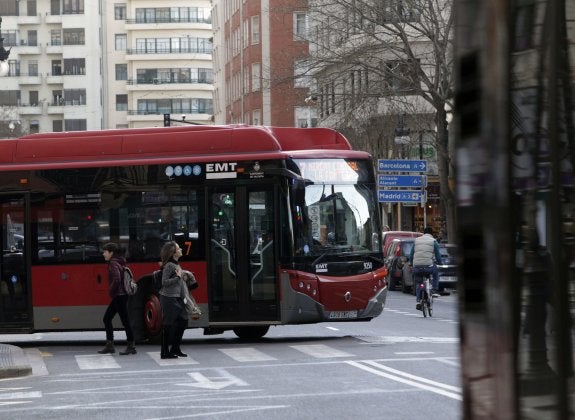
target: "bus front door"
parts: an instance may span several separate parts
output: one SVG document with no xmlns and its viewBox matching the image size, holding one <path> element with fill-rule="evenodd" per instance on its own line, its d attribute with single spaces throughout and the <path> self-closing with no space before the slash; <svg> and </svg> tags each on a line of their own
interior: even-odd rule
<svg viewBox="0 0 575 420">
<path fill-rule="evenodd" d="M 28 196 L 24 194 L 0 194 L 0 207 L 1 233 L 0 241 L 3 251 L 0 260 L 0 330 L 4 331 L 17 330 L 28 330 L 32 329 L 31 297 L 28 278 L 29 256 L 29 245 L 26 240 L 28 228 L 27 217 L 29 213 L 28 202 Z"/>
<path fill-rule="evenodd" d="M 276 264 L 276 249 L 274 215 L 276 209 L 274 188 L 223 187 L 211 189 L 209 196 L 209 271 L 208 275 L 210 308 L 210 322 L 231 324 L 251 322 L 272 323 L 279 321 L 279 294 Z"/>
</svg>

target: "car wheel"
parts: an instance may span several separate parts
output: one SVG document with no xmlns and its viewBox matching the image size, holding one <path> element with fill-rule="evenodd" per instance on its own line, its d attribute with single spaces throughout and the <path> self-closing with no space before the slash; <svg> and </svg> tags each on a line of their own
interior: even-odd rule
<svg viewBox="0 0 575 420">
<path fill-rule="evenodd" d="M 409 293 L 409 289 L 407 285 L 406 287 L 405 281 L 402 281 L 402 285 L 401 287 L 402 293 L 406 294 Z"/>
</svg>

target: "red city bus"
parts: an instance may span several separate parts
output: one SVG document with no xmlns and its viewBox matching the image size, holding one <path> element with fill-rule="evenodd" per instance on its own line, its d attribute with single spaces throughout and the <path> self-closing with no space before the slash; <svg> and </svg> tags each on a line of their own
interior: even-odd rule
<svg viewBox="0 0 575 420">
<path fill-rule="evenodd" d="M 193 293 L 204 313 L 198 321 L 190 321 L 191 328 L 203 328 L 206 335 L 232 330 L 241 338 L 257 338 L 266 334 L 270 326 L 335 321 L 367 321 L 382 313 L 387 294 L 381 246 L 381 229 L 372 159 L 367 153 L 352 150 L 348 141 L 334 130 L 236 126 L 195 126 L 36 134 L 0 141 L 0 214 L 3 252 L 0 262 L 0 332 L 23 332 L 103 329 L 101 318 L 109 299 L 107 293 L 107 268 L 101 253 L 103 243 L 114 241 L 126 248 L 128 263 L 139 283 L 138 293 L 130 298 L 129 308 L 137 340 L 157 336 L 163 317 L 152 274 L 158 267 L 160 250 L 164 242 L 174 240 L 183 248 L 182 267 L 195 273 L 200 286 Z"/>
</svg>

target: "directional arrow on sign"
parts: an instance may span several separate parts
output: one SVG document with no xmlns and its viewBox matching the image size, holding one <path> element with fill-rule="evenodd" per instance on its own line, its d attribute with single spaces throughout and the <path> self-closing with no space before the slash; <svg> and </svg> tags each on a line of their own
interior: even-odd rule
<svg viewBox="0 0 575 420">
<path fill-rule="evenodd" d="M 213 389 L 217 390 L 222 389 L 226 387 L 234 385 L 239 386 L 249 386 L 246 382 L 232 375 L 228 372 L 222 369 L 217 370 L 219 376 L 211 377 L 205 377 L 202 373 L 198 372 L 192 372 L 188 374 L 195 382 L 187 385 L 199 388 L 208 389 Z"/>
</svg>

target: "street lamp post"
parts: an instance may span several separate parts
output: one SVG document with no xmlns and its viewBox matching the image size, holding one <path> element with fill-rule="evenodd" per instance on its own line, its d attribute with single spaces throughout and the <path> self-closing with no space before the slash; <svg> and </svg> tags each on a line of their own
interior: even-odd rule
<svg viewBox="0 0 575 420">
<path fill-rule="evenodd" d="M 8 75 L 9 71 L 9 65 L 6 60 L 8 59 L 10 52 L 11 49 L 7 50 L 4 48 L 3 43 L 4 39 L 1 34 L 1 27 L 2 19 L 0 16 L 0 76 L 4 76 Z"/>
</svg>

